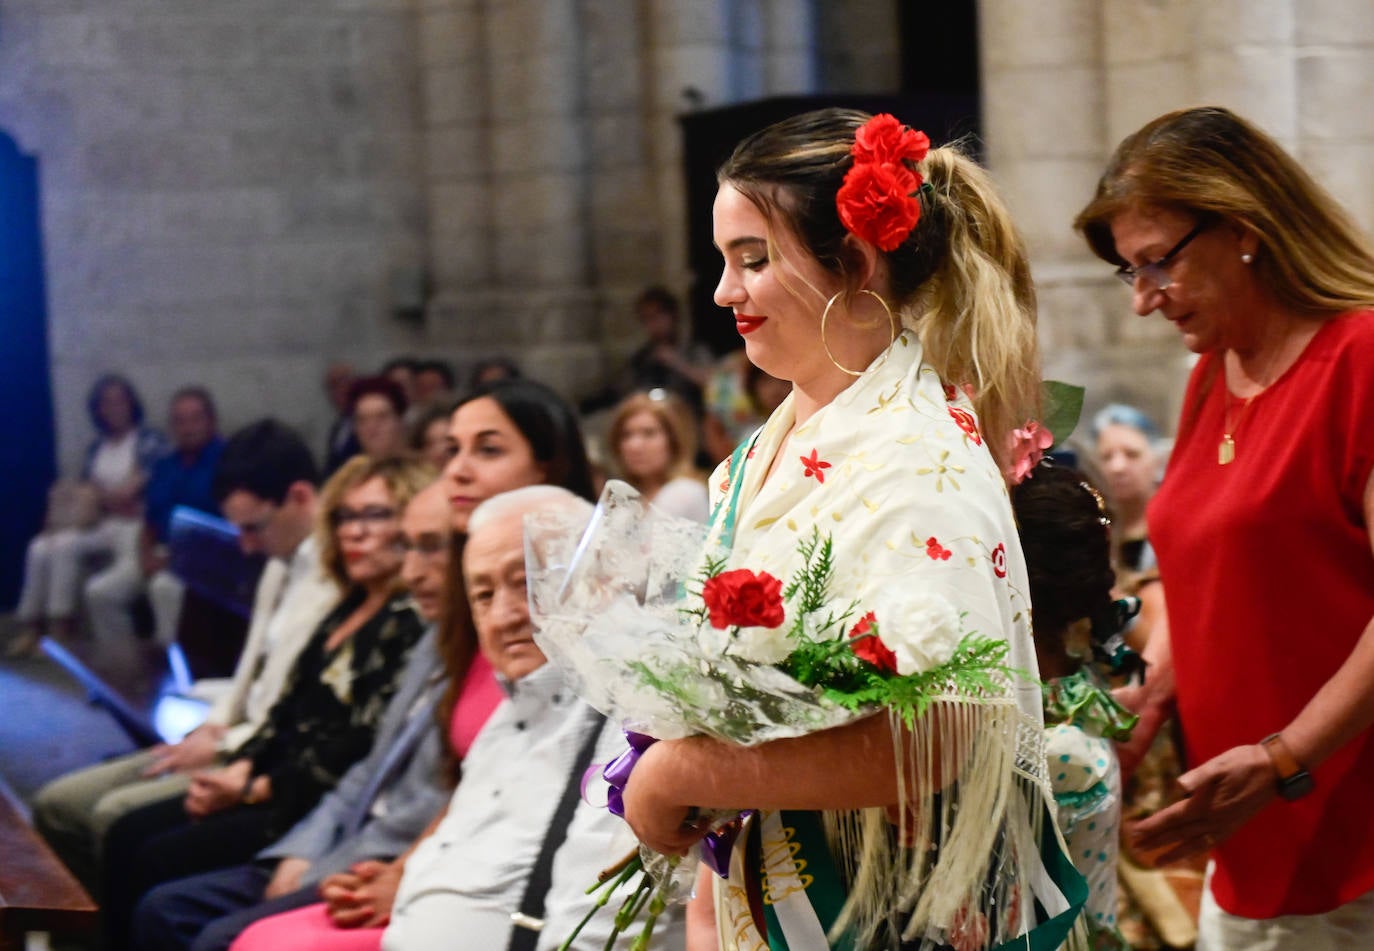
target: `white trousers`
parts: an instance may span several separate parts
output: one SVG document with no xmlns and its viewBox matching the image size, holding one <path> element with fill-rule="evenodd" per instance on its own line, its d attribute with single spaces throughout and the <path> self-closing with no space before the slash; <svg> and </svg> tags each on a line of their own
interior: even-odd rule
<svg viewBox="0 0 1374 951">
<path fill-rule="evenodd" d="M 154 633 L 158 644 L 164 647 L 170 646 L 175 640 L 186 590 L 185 585 L 169 571 L 163 570 L 156 573 L 148 580 L 147 591 L 155 623 Z"/>
<path fill-rule="evenodd" d="M 1313 915 L 1287 915 L 1269 919 L 1250 919 L 1229 914 L 1217 905 L 1210 888 L 1212 867 L 1209 863 L 1201 904 L 1195 951 L 1351 951 L 1374 947 L 1374 892 L 1368 893 L 1326 913 Z"/>
<path fill-rule="evenodd" d="M 138 573 L 138 541 L 142 520 L 118 517 L 107 517 L 90 529 L 66 529 L 41 534 L 30 543 L 26 555 L 24 580 L 16 615 L 21 622 L 33 622 L 43 619 L 70 619 L 76 615 L 87 567 L 94 560 L 101 557 L 110 559 L 109 567 L 92 578 L 92 583 L 106 572 L 115 571 L 114 579 L 105 585 L 116 587 L 127 583 L 121 576 L 127 574 L 130 565 Z"/>
</svg>

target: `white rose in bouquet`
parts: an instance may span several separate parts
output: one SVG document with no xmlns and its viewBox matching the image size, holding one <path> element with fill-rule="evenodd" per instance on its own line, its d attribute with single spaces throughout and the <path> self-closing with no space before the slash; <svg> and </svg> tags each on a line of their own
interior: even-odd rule
<svg viewBox="0 0 1374 951">
<path fill-rule="evenodd" d="M 949 662 L 962 638 L 960 616 L 954 606 L 941 595 L 929 591 L 894 588 L 878 594 L 873 601 L 880 641 L 895 655 L 898 674 L 905 675 L 920 673 Z"/>
<path fill-rule="evenodd" d="M 739 628 L 730 635 L 731 642 L 725 653 L 753 663 L 769 665 L 780 663 L 788 658 L 796 644 L 788 635 L 790 625 L 784 624 L 774 628 L 755 626 Z"/>
</svg>

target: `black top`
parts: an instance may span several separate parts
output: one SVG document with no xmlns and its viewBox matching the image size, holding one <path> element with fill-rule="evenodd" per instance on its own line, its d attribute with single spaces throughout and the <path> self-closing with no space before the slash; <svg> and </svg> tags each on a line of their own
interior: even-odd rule
<svg viewBox="0 0 1374 951">
<path fill-rule="evenodd" d="M 329 652 L 324 648 L 332 633 L 366 599 L 362 589 L 353 589 L 320 624 L 304 649 L 264 725 L 235 753 L 235 758 L 251 758 L 253 776 L 266 775 L 271 779 L 273 824 L 281 833 L 310 811 L 351 765 L 369 753 L 376 728 L 387 705 L 396 690 L 409 653 L 426 628 L 406 591 L 396 594 L 348 638 Z"/>
</svg>

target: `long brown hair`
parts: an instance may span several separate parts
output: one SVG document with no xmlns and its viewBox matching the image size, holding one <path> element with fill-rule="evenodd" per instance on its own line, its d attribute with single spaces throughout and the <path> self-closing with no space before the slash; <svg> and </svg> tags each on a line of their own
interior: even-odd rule
<svg viewBox="0 0 1374 951">
<path fill-rule="evenodd" d="M 1153 120 L 1120 142 L 1100 180 L 1094 196 L 1073 222 L 1098 258 L 1119 266 L 1127 264 L 1116 251 L 1110 222 L 1123 212 L 1151 208 L 1175 210 L 1200 220 L 1215 218 L 1254 233 L 1260 242 L 1251 270 L 1270 298 L 1296 315 L 1322 319 L 1374 304 L 1374 247 L 1335 199 L 1290 155 L 1260 129 L 1224 108 L 1202 107 L 1170 112 Z"/>
<path fill-rule="evenodd" d="M 446 570 L 442 613 L 436 626 L 436 651 L 440 658 L 446 678 L 445 690 L 435 711 L 435 717 L 444 737 L 450 736 L 452 717 L 468 672 L 478 648 L 477 637 L 462 575 L 462 561 L 467 535 L 454 532 L 450 537 L 448 564 Z M 444 743 L 450 781 L 457 783 L 460 772 L 461 762 L 449 743 Z"/>
<path fill-rule="evenodd" d="M 919 194 L 922 214 L 916 227 L 899 247 L 883 254 L 889 266 L 893 312 L 921 337 L 925 360 L 948 383 L 972 386 L 974 403 L 994 457 L 1004 465 L 1011 431 L 1039 413 L 1040 374 L 1035 295 L 1026 251 L 1005 206 L 985 172 L 955 145 L 932 149 L 918 167 L 930 186 Z M 718 183 L 730 185 L 756 205 L 771 225 L 788 229 L 820 265 L 843 280 L 851 300 L 860 290 L 854 254 L 845 242 L 849 235 L 837 215 L 836 194 L 853 162 L 850 152 L 858 129 L 872 117 L 858 110 L 832 108 L 815 111 L 781 121 L 744 140 L 717 173 Z M 770 234 L 770 257 L 777 259 L 777 247 Z"/>
<path fill-rule="evenodd" d="M 624 464 L 620 445 L 624 437 L 624 431 L 631 417 L 648 412 L 664 430 L 669 444 L 669 460 L 665 480 L 694 475 L 694 461 L 698 443 L 695 422 L 687 406 L 680 398 L 668 393 L 654 393 L 636 392 L 626 397 L 616 406 L 607 434 L 607 447 L 618 468 L 624 473 Z"/>
</svg>

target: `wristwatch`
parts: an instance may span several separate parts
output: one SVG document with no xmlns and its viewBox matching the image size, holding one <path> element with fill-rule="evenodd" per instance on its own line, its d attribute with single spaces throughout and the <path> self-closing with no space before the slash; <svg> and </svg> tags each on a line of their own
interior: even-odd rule
<svg viewBox="0 0 1374 951">
<path fill-rule="evenodd" d="M 1284 742 L 1280 733 L 1274 733 L 1260 741 L 1271 760 L 1277 775 L 1277 790 L 1280 796 L 1288 801 L 1294 801 L 1310 793 L 1314 787 L 1314 782 L 1310 774 L 1294 758 Z"/>
</svg>

